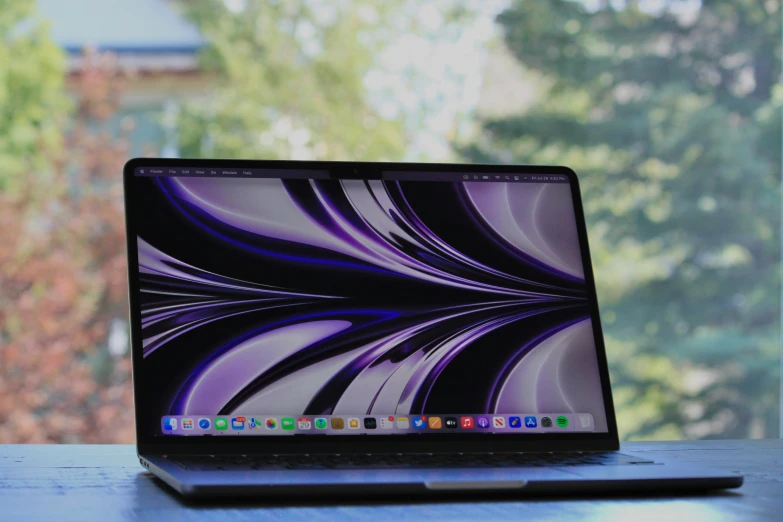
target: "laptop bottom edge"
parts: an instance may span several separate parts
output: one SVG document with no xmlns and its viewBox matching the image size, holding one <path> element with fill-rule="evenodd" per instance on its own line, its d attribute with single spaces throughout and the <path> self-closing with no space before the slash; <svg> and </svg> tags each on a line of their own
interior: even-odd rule
<svg viewBox="0 0 783 522">
<path fill-rule="evenodd" d="M 742 476 L 710 469 L 663 465 L 631 466 L 608 468 L 588 466 L 575 470 L 568 468 L 511 468 L 497 469 L 469 468 L 441 470 L 436 469 L 337 471 L 212 472 L 194 472 L 183 469 L 162 457 L 141 457 L 142 465 L 174 490 L 189 499 L 243 497 L 275 502 L 289 499 L 348 498 L 387 496 L 408 497 L 454 497 L 468 494 L 513 497 L 560 495 L 604 495 L 645 494 L 665 491 L 680 495 L 740 487 L 744 481 Z"/>
</svg>

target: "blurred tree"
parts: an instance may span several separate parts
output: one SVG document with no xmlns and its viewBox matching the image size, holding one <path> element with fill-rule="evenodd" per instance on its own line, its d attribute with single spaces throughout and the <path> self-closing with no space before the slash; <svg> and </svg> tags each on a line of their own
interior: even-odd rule
<svg viewBox="0 0 783 522">
<path fill-rule="evenodd" d="M 283 2 L 243 2 L 233 11 L 224 0 L 206 0 L 185 5 L 186 12 L 212 44 L 203 55 L 203 68 L 220 76 L 220 85 L 212 99 L 183 107 L 179 127 L 182 156 L 305 159 L 396 160 L 405 152 L 404 124 L 398 119 L 381 118 L 367 100 L 362 78 L 371 66 L 373 54 L 390 34 L 377 26 L 399 2 L 313 2 L 302 0 Z"/>
<path fill-rule="evenodd" d="M 32 17 L 34 5 L 26 0 L 5 0 L 0 3 L 0 249 L 0 425 L 0 442 L 128 442 L 133 440 L 132 392 L 128 384 L 131 366 L 127 357 L 112 358 L 107 347 L 111 320 L 125 315 L 126 286 L 120 172 L 126 154 L 123 137 L 112 137 L 102 131 L 102 124 L 114 110 L 121 81 L 109 58 L 88 54 L 81 74 L 77 76 L 75 105 L 70 103 L 64 89 L 65 58 L 48 36 L 46 28 Z"/>
<path fill-rule="evenodd" d="M 63 56 L 54 42 L 49 38 L 45 27 L 41 24 L 32 24 L 23 31 L 19 31 L 19 24 L 32 15 L 35 5 L 25 0 L 3 0 L 0 4 L 0 138 L 0 192 L 9 197 L 21 190 L 16 184 L 24 178 L 23 174 L 34 170 L 45 176 L 52 176 L 52 166 L 50 157 L 40 151 L 55 148 L 59 145 L 60 127 L 66 115 L 68 104 L 62 89 L 64 68 Z"/>
<path fill-rule="evenodd" d="M 778 436 L 780 332 L 780 259 L 781 87 L 781 24 L 780 1 L 704 0 L 700 3 L 671 1 L 656 13 L 642 11 L 640 2 L 601 2 L 596 10 L 579 1 L 559 0 L 544 2 L 518 0 L 498 18 L 508 50 L 544 88 L 533 107 L 522 115 L 485 121 L 476 142 L 460 150 L 471 161 L 570 165 L 580 174 L 618 408 L 621 431 L 625 437 L 773 437 Z"/>
</svg>

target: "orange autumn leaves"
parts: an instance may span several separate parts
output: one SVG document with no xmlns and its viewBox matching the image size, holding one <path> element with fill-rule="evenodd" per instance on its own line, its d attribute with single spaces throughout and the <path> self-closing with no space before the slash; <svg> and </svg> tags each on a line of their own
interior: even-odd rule
<svg viewBox="0 0 783 522">
<path fill-rule="evenodd" d="M 86 53 L 84 70 L 70 78 L 76 95 L 70 119 L 64 122 L 60 149 L 40 151 L 48 156 L 48 169 L 34 170 L 14 184 L 14 190 L 0 193 L 0 381 L 0 443 L 91 442 L 133 442 L 134 435 L 129 356 L 113 357 L 107 349 L 110 322 L 127 319 L 124 230 L 121 178 L 122 166 L 128 154 L 125 132 L 130 128 L 126 121 L 119 133 L 110 131 L 106 121 L 114 114 L 126 77 L 115 66 L 111 56 Z"/>
</svg>

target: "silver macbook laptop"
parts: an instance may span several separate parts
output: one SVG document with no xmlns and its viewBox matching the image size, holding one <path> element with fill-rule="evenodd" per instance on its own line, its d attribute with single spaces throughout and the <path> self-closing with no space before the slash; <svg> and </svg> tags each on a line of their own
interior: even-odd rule
<svg viewBox="0 0 783 522">
<path fill-rule="evenodd" d="M 542 493 L 664 489 L 685 490 L 739 487 L 742 476 L 648 460 L 620 452 L 585 226 L 576 174 L 564 167 L 136 159 L 125 166 L 131 324 L 138 453 L 142 465 L 184 496 L 424 495 L 474 491 L 523 495 Z"/>
</svg>

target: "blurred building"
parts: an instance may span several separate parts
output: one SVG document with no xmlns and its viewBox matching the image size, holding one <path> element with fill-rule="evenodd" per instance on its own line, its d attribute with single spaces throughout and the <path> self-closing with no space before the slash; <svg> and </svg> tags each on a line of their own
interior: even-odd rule
<svg viewBox="0 0 783 522">
<path fill-rule="evenodd" d="M 38 13 L 51 24 L 51 36 L 68 54 L 69 80 L 72 85 L 79 80 L 85 58 L 85 48 L 113 54 L 118 66 L 132 75 L 121 98 L 119 113 L 112 118 L 112 125 L 117 125 L 130 116 L 136 124 L 131 135 L 131 155 L 149 154 L 177 156 L 176 119 L 178 108 L 182 102 L 206 96 L 211 89 L 212 81 L 200 72 L 198 65 L 198 52 L 205 45 L 205 41 L 194 26 L 178 10 L 177 2 L 161 0 L 38 0 Z"/>
</svg>

